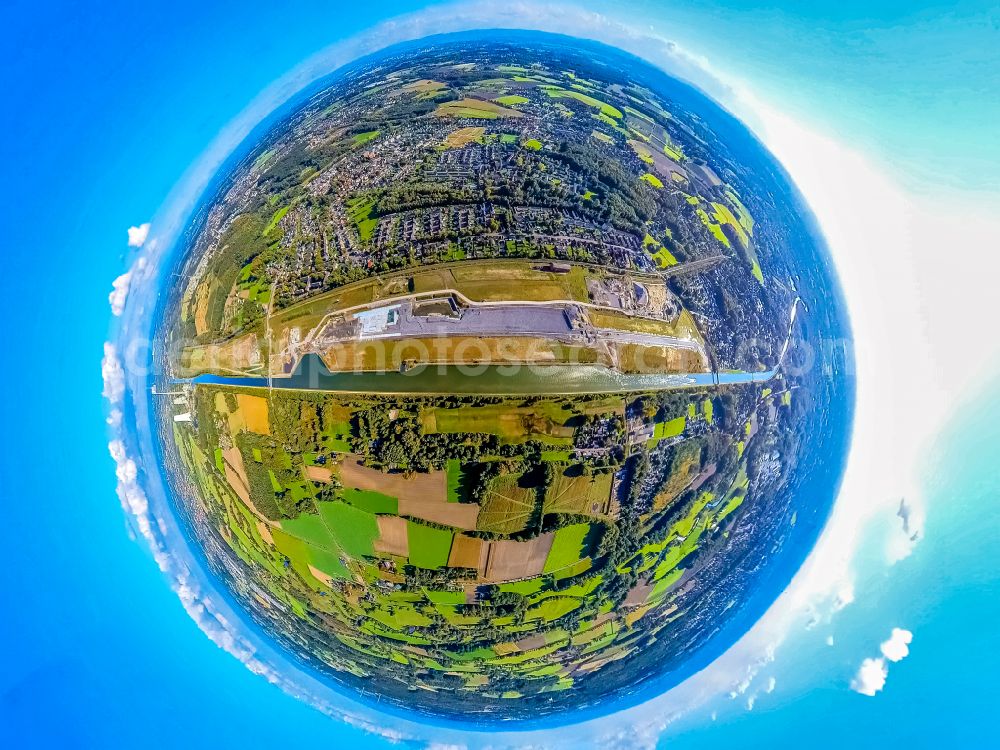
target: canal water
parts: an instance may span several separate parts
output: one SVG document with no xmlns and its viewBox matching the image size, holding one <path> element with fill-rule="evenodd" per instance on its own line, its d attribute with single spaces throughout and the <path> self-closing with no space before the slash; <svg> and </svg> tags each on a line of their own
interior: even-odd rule
<svg viewBox="0 0 1000 750">
<path fill-rule="evenodd" d="M 479 366 L 432 365 L 416 367 L 404 372 L 330 372 L 317 354 L 307 354 L 291 377 L 230 377 L 205 374 L 180 383 L 193 383 L 355 393 L 446 395 L 543 395 L 605 393 L 666 390 L 687 387 L 739 384 L 768 381 L 777 374 L 777 369 L 758 372 L 742 372 L 667 374 L 650 373 L 626 374 L 598 365 L 586 364 L 529 366 L 519 364 Z"/>
</svg>

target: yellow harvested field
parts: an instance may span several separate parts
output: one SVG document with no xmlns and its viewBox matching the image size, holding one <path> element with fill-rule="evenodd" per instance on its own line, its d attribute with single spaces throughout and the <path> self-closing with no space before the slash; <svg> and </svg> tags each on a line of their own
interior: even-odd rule
<svg viewBox="0 0 1000 750">
<path fill-rule="evenodd" d="M 224 465 L 232 469 L 238 477 L 244 488 L 248 487 L 248 481 L 241 453 L 237 447 L 233 446 L 222 451 L 222 456 L 224 461 Z"/>
<path fill-rule="evenodd" d="M 215 411 L 219 414 L 227 417 L 227 422 L 230 434 L 235 435 L 245 429 L 245 425 L 241 414 L 238 409 L 231 414 L 224 393 L 220 391 L 215 393 L 214 400 Z M 242 459 L 240 459 L 240 466 L 242 466 Z"/>
<path fill-rule="evenodd" d="M 485 127 L 463 127 L 451 132 L 445 139 L 443 146 L 448 149 L 460 148 L 469 143 L 478 141 L 483 135 L 485 131 Z"/>
<path fill-rule="evenodd" d="M 482 550 L 483 543 L 481 539 L 460 534 L 454 536 L 448 563 L 448 567 L 463 568 L 478 568 Z"/>
<path fill-rule="evenodd" d="M 693 317 L 689 310 L 683 309 L 674 324 L 677 336 L 684 337 L 704 343 L 702 336 Z"/>
<path fill-rule="evenodd" d="M 514 299 L 529 301 L 548 301 L 570 299 L 589 301 L 586 286 L 586 272 L 583 267 L 575 266 L 566 274 L 556 274 L 521 264 L 483 262 L 452 269 L 451 273 L 456 289 L 474 301 L 501 301 Z"/>
<path fill-rule="evenodd" d="M 652 605 L 645 605 L 640 607 L 627 613 L 625 617 L 625 622 L 628 627 L 632 626 L 644 616 L 652 607 Z"/>
<path fill-rule="evenodd" d="M 266 397 L 255 396 L 244 394 L 238 394 L 237 398 L 240 411 L 243 415 L 244 424 L 249 431 L 259 434 L 266 435 L 270 434 L 268 403 Z"/>
<path fill-rule="evenodd" d="M 211 283 L 202 283 L 197 288 L 195 292 L 194 317 L 195 329 L 196 335 L 200 335 L 206 332 L 208 328 L 207 315 L 211 292 Z"/>
<path fill-rule="evenodd" d="M 566 274 L 556 274 L 534 268 L 528 263 L 498 262 L 483 261 L 447 268 L 419 270 L 413 274 L 413 290 L 418 293 L 449 289 L 453 289 L 475 302 L 512 300 L 547 301 L 570 299 L 588 301 L 586 286 L 586 270 L 576 265 Z"/>
<path fill-rule="evenodd" d="M 409 92 L 415 92 L 426 97 L 448 87 L 442 82 L 430 79 L 422 79 L 408 83 L 402 87 L 402 91 Z"/>
<path fill-rule="evenodd" d="M 240 499 L 249 507 L 253 507 L 250 502 L 250 495 L 249 490 L 245 481 L 235 469 L 227 462 L 224 464 L 226 479 L 230 486 Z"/>
<path fill-rule="evenodd" d="M 678 332 L 679 317 L 673 322 L 660 319 L 639 317 L 615 311 L 603 309 L 599 310 L 591 308 L 586 311 L 590 321 L 595 327 L 648 334 L 674 336 L 683 335 Z"/>
<path fill-rule="evenodd" d="M 499 117 L 518 118 L 523 116 L 521 112 L 498 105 L 492 102 L 467 97 L 460 100 L 445 102 L 439 105 L 433 114 L 438 117 L 478 118 L 487 119 L 495 119 Z"/>
<path fill-rule="evenodd" d="M 331 576 L 319 570 L 310 563 L 307 568 L 312 576 L 325 585 L 331 586 L 333 580 Z"/>
<path fill-rule="evenodd" d="M 484 544 L 480 562 L 479 574 L 482 579 L 492 582 L 500 582 L 536 576 L 542 573 L 555 535 L 551 531 L 529 540 L 522 542 L 506 540 L 491 541 Z"/>
<path fill-rule="evenodd" d="M 408 540 L 408 522 L 403 518 L 396 516 L 380 515 L 376 517 L 380 537 L 374 541 L 373 546 L 376 552 L 403 557 L 407 557 L 409 553 Z"/>
<path fill-rule="evenodd" d="M 273 546 L 274 542 L 269 525 L 263 521 L 257 521 L 257 529 L 260 536 L 265 542 Z"/>
<path fill-rule="evenodd" d="M 456 280 L 451 270 L 447 268 L 442 268 L 438 269 L 417 270 L 412 276 L 412 285 L 414 293 L 422 293 L 454 288 L 456 285 Z"/>
<path fill-rule="evenodd" d="M 692 350 L 658 346 L 648 346 L 628 343 L 617 345 L 619 369 L 624 372 L 645 373 L 693 373 L 709 371 L 708 364 L 700 352 Z"/>
</svg>

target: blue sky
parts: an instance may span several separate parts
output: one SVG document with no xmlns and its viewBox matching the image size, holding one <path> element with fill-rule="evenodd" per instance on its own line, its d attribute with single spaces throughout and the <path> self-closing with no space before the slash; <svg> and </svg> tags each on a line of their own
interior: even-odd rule
<svg viewBox="0 0 1000 750">
<path fill-rule="evenodd" d="M 261 2 L 101 4 L 11 2 L 4 11 L 8 42 L 0 52 L 3 86 L 0 150 L 7 221 L 3 255 L 10 298 L 5 308 L 3 361 L 23 373 L 7 401 L 6 428 L 0 434 L 0 475 L 6 519 L 0 530 L 7 562 L 1 573 L 5 603 L 0 624 L 0 737 L 39 746 L 260 747 L 319 740 L 379 748 L 384 742 L 327 718 L 255 677 L 198 631 L 141 546 L 129 539 L 106 446 L 99 362 L 108 327 L 107 292 L 124 267 L 126 227 L 148 220 L 215 136 L 266 86 L 311 54 L 384 18 L 420 9 L 425 3 L 369 3 L 353 9 L 330 2 L 296 2 L 294 11 Z M 881 558 L 883 526 L 864 531 L 873 539 L 853 560 L 853 604 L 831 620 L 787 639 L 784 649 L 809 658 L 806 665 L 780 659 L 779 687 L 746 712 L 742 701 L 722 701 L 716 722 L 694 714 L 663 742 L 670 748 L 786 744 L 808 733 L 818 747 L 873 747 L 900 736 L 915 748 L 939 744 L 947 729 L 959 746 L 983 746 L 998 650 L 981 622 L 997 621 L 996 523 L 983 509 L 997 498 L 996 476 L 987 447 L 998 443 L 1000 396 L 984 375 L 992 361 L 981 355 L 965 390 L 923 390 L 942 449 L 918 478 L 927 501 L 927 537 L 905 561 L 889 566 Z M 937 206 L 960 205 L 979 215 L 997 215 L 1000 166 L 1000 21 L 987 2 L 924 6 L 893 2 L 731 4 L 630 1 L 606 9 L 617 18 L 675 39 L 722 74 L 748 85 L 768 104 L 861 151 L 867 161 L 885 168 L 904 193 L 931 197 Z M 859 696 L 847 687 L 862 658 L 873 655 L 894 625 L 914 630 L 913 655 L 891 667 L 886 689 L 873 698 Z M 914 305 L 933 342 L 960 334 L 936 331 L 927 300 L 941 290 L 916 270 L 914 283 L 922 290 Z M 860 286 L 864 324 L 878 315 L 878 304 L 903 307 Z M 918 454 L 916 446 L 889 459 L 883 473 L 902 473 Z M 887 264 L 874 276 L 891 290 L 899 264 Z M 967 268 L 997 268 L 965 246 Z M 939 353 L 923 363 L 944 373 L 953 360 Z M 868 486 L 889 493 L 881 479 L 865 475 Z M 946 222 L 928 229 L 955 237 Z"/>
</svg>

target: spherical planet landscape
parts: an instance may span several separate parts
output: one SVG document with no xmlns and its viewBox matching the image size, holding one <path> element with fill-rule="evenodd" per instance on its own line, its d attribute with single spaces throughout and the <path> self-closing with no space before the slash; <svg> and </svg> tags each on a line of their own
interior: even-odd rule
<svg viewBox="0 0 1000 750">
<path fill-rule="evenodd" d="M 477 722 L 526 720 L 598 706 L 676 684 L 737 640 L 776 598 L 809 553 L 832 507 L 844 461 L 853 400 L 846 315 L 830 258 L 799 195 L 783 171 L 744 125 L 692 87 L 630 55 L 590 42 L 537 33 L 494 32 L 439 37 L 401 45 L 355 62 L 315 85 L 259 128 L 224 168 L 187 228 L 157 312 L 153 401 L 166 478 L 179 519 L 223 592 L 299 666 L 339 687 L 412 713 Z"/>
</svg>

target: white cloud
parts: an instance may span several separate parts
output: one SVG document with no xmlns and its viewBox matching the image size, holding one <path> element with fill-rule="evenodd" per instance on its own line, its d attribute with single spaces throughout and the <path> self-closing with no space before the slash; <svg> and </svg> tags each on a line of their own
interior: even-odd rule
<svg viewBox="0 0 1000 750">
<path fill-rule="evenodd" d="M 112 311 L 115 316 L 120 316 L 123 312 L 129 289 L 132 271 L 129 271 L 117 277 L 113 282 L 113 289 L 109 296 L 109 301 Z"/>
<path fill-rule="evenodd" d="M 125 375 L 117 354 L 116 346 L 108 341 L 104 343 L 104 355 L 102 359 L 102 375 L 104 384 L 103 395 L 111 404 L 118 404 L 122 399 L 125 387 Z"/>
<path fill-rule="evenodd" d="M 892 662 L 898 662 L 905 658 L 909 653 L 909 645 L 913 639 L 913 635 L 910 631 L 899 628 L 893 628 L 889 639 L 882 643 L 880 647 L 880 651 L 885 658 Z"/>
<path fill-rule="evenodd" d="M 888 673 L 884 658 L 865 658 L 851 684 L 851 688 L 862 695 L 873 696 L 884 688 Z"/>
<path fill-rule="evenodd" d="M 112 283 L 113 288 L 109 295 L 109 301 L 113 315 L 117 317 L 122 315 L 132 283 L 135 274 L 145 268 L 146 262 L 145 256 L 139 256 L 129 270 L 117 277 Z M 150 241 L 150 247 L 154 243 Z"/>
<path fill-rule="evenodd" d="M 150 223 L 146 222 L 138 226 L 132 226 L 128 228 L 128 245 L 131 247 L 140 248 L 145 244 L 150 228 Z"/>
<path fill-rule="evenodd" d="M 913 639 L 913 632 L 900 628 L 893 628 L 889 638 L 880 644 L 881 657 L 873 657 L 864 659 L 851 683 L 851 688 L 857 692 L 869 696 L 873 696 L 884 688 L 888 675 L 888 662 L 899 662 L 909 654 L 909 645 Z"/>
<path fill-rule="evenodd" d="M 128 456 L 124 441 L 119 437 L 110 441 L 108 445 L 109 452 L 115 463 L 115 472 L 118 481 L 116 491 L 123 509 L 132 520 L 135 530 L 148 544 L 161 571 L 166 572 L 170 566 L 170 558 L 153 529 L 150 519 L 148 498 L 138 480 L 138 467 L 134 460 Z"/>
</svg>

